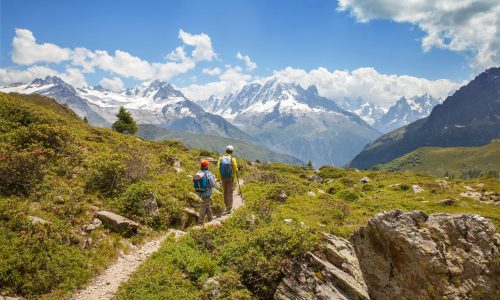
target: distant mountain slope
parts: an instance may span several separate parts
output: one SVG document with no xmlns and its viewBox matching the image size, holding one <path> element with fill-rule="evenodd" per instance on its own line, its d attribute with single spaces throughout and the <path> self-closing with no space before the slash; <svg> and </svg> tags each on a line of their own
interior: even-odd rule
<svg viewBox="0 0 500 300">
<path fill-rule="evenodd" d="M 385 171 L 407 171 L 432 174 L 438 176 L 443 176 L 450 175 L 459 176 L 465 172 L 473 170 L 486 174 L 490 171 L 500 173 L 500 140 L 494 140 L 488 145 L 476 147 L 423 147 L 402 156 L 390 162 L 374 166 L 374 169 Z"/>
<path fill-rule="evenodd" d="M 220 153 L 224 152 L 226 146 L 230 144 L 234 146 L 238 157 L 243 157 L 250 160 L 259 160 L 263 162 L 269 161 L 272 162 L 281 162 L 296 165 L 305 165 L 305 163 L 294 157 L 289 155 L 275 153 L 264 147 L 252 144 L 244 141 L 217 136 L 195 134 L 191 133 L 172 130 L 158 127 L 159 126 L 148 124 L 139 125 L 138 135 L 144 138 L 157 141 L 164 140 L 176 140 L 181 142 L 187 146 L 192 148 L 203 149 Z"/>
<path fill-rule="evenodd" d="M 27 84 L 18 84 L 7 87 L 0 88 L 0 91 L 27 94 L 35 93 L 51 97 L 61 103 L 66 104 L 81 117 L 87 117 L 90 124 L 103 127 L 109 127 L 116 119 L 115 115 L 121 105 L 131 112 L 138 124 L 155 124 L 162 127 L 176 130 L 242 139 L 253 139 L 249 135 L 231 124 L 222 117 L 206 112 L 197 104 L 185 98 L 183 94 L 164 81 L 157 81 L 145 82 L 132 89 L 116 92 L 105 89 L 99 86 L 76 89 L 59 78 L 54 76 L 48 76 L 43 79 L 37 79 Z"/>
<path fill-rule="evenodd" d="M 383 108 L 377 105 L 370 102 L 366 101 L 361 98 L 352 99 L 348 98 L 341 99 L 335 102 L 343 109 L 347 111 L 352 112 L 356 114 L 362 118 L 365 122 L 372 126 L 383 117 L 386 112 Z"/>
<path fill-rule="evenodd" d="M 364 150 L 353 159 L 350 166 L 363 169 L 368 168 L 376 164 L 387 162 L 423 146 L 451 147 L 455 146 L 477 146 L 486 144 L 500 136 L 500 68 L 491 68 L 482 73 L 466 85 L 462 87 L 451 96 L 446 99 L 443 104 L 437 105 L 428 117 L 417 121 L 382 136 L 366 146 Z"/>
<path fill-rule="evenodd" d="M 367 143 L 377 137 L 379 133 L 354 113 L 348 112 L 342 109 L 329 99 L 319 96 L 317 90 L 314 86 L 304 89 L 298 85 L 281 82 L 274 78 L 262 84 L 254 83 L 244 86 L 241 90 L 228 95 L 221 99 L 213 97 L 203 102 L 203 106 L 210 112 L 223 116 L 237 126 L 255 137 L 273 151 L 292 155 L 304 161 L 312 160 L 315 166 L 328 165 L 335 165 L 340 166 L 349 162 L 358 151 Z"/>
</svg>

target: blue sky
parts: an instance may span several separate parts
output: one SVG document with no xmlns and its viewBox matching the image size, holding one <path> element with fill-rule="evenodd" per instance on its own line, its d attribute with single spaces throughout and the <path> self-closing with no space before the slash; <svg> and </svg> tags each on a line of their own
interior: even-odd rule
<svg viewBox="0 0 500 300">
<path fill-rule="evenodd" d="M 332 71 L 343 70 L 350 72 L 359 68 L 372 68 L 381 74 L 394 75 L 406 75 L 430 80 L 445 79 L 455 82 L 463 82 L 478 72 L 472 65 L 471 60 L 475 50 L 465 46 L 458 50 L 450 46 L 432 46 L 425 52 L 422 40 L 428 33 L 421 27 L 428 28 L 422 20 L 397 21 L 402 17 L 386 15 L 382 12 L 364 11 L 355 14 L 354 9 L 362 6 L 361 0 L 344 0 L 347 9 L 339 12 L 340 2 L 323 0 L 271 1 L 262 0 L 242 1 L 117 1 L 103 0 L 71 1 L 55 0 L 49 1 L 1 0 L 1 13 L 0 68 L 11 70 L 21 70 L 33 65 L 44 66 L 62 73 L 71 63 L 48 62 L 41 59 L 31 64 L 15 64 L 12 59 L 13 48 L 11 44 L 18 28 L 30 30 L 38 44 L 49 43 L 68 49 L 83 47 L 91 51 L 106 50 L 111 56 L 117 49 L 148 62 L 164 62 L 167 55 L 181 45 L 188 55 L 192 47 L 183 43 L 179 37 L 180 29 L 192 35 L 206 34 L 210 39 L 211 46 L 217 57 L 210 60 L 198 60 L 193 68 L 169 78 L 176 86 L 183 87 L 193 84 L 202 85 L 219 79 L 202 72 L 204 68 L 220 68 L 223 72 L 229 66 L 238 66 L 252 78 L 246 77 L 245 81 L 272 75 L 274 71 L 290 67 L 307 71 L 322 68 Z M 118 77 L 127 87 L 137 83 L 140 79 L 123 76 L 106 69 L 97 68 L 91 72 L 83 73 L 87 83 L 93 85 L 105 77 L 111 78 Z M 236 58 L 237 51 L 248 56 L 258 67 L 246 72 L 244 62 Z"/>
</svg>

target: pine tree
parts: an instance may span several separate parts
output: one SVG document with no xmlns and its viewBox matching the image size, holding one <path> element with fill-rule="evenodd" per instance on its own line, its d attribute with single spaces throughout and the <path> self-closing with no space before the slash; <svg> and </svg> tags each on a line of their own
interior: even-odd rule
<svg viewBox="0 0 500 300">
<path fill-rule="evenodd" d="M 83 121 L 86 123 L 88 123 L 88 120 L 86 116 L 84 116 Z"/>
<path fill-rule="evenodd" d="M 126 111 L 124 107 L 122 106 L 121 106 L 117 115 L 115 116 L 119 119 L 114 123 L 112 125 L 112 129 L 120 133 L 127 134 L 134 134 L 136 133 L 138 129 L 136 123 L 133 118 L 130 112 Z"/>
<path fill-rule="evenodd" d="M 307 168 L 312 169 L 313 167 L 312 162 L 310 159 L 307 164 Z"/>
</svg>

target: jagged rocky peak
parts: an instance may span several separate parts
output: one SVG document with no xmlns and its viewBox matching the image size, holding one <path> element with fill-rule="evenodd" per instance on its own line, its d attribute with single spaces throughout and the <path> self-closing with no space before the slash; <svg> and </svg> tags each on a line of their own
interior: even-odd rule
<svg viewBox="0 0 500 300">
<path fill-rule="evenodd" d="M 47 76 L 44 78 L 39 78 L 35 79 L 31 82 L 29 86 L 32 87 L 38 87 L 40 86 L 52 84 L 53 85 L 66 84 L 62 79 L 56 76 Z"/>
<path fill-rule="evenodd" d="M 175 89 L 172 85 L 165 81 L 157 80 L 152 80 L 154 81 L 145 82 L 139 85 L 135 90 L 135 94 L 145 97 L 150 97 L 154 99 L 165 99 L 171 97 L 184 97 L 184 95 L 179 91 Z"/>
</svg>

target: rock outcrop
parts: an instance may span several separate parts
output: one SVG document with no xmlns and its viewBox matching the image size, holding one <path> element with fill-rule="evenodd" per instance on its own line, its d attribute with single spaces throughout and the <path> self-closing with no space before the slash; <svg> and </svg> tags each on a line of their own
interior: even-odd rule
<svg viewBox="0 0 500 300">
<path fill-rule="evenodd" d="M 278 287 L 274 295 L 274 299 L 287 300 L 297 299 L 301 300 L 312 299 L 340 299 L 344 300 L 359 299 L 369 299 L 368 292 L 363 280 L 359 265 L 353 247 L 347 240 L 334 236 L 325 234 L 327 241 L 325 248 L 314 253 L 308 252 L 303 256 L 293 260 L 289 266 L 284 270 L 284 277 Z"/>
<path fill-rule="evenodd" d="M 102 221 L 105 227 L 110 228 L 112 231 L 126 235 L 131 235 L 136 233 L 139 227 L 139 224 L 131 220 L 119 215 L 112 212 L 106 211 L 98 211 L 98 219 Z"/>
<path fill-rule="evenodd" d="M 429 216 L 420 211 L 407 212 L 393 211 L 378 214 L 368 222 L 367 226 L 362 228 L 351 237 L 371 299 L 500 299 L 500 257 L 499 253 L 500 237 L 492 223 L 481 216 L 462 214 L 451 215 L 446 213 L 435 214 Z"/>
</svg>

